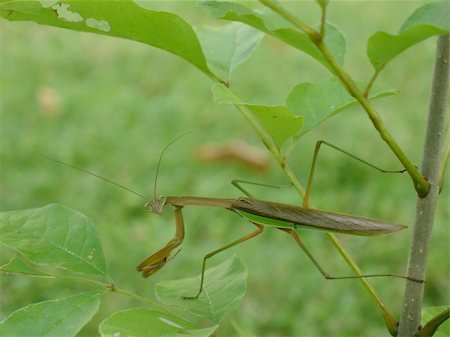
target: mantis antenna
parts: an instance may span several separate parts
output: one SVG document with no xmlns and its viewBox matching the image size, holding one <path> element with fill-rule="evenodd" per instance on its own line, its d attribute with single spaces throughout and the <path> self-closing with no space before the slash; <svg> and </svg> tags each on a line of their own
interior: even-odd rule
<svg viewBox="0 0 450 337">
<path fill-rule="evenodd" d="M 102 180 L 112 184 L 142 198 L 147 201 L 149 198 L 127 187 L 109 179 L 89 171 L 81 168 L 56 159 L 52 158 L 41 153 L 37 153 L 41 156 L 49 160 L 57 163 L 64 166 L 72 168 L 79 171 L 96 177 Z M 156 190 L 158 174 L 163 155 L 169 146 L 179 139 L 193 132 L 193 131 L 186 133 L 179 136 L 174 139 L 165 146 L 160 155 L 157 167 L 156 172 L 154 183 L 154 187 L 153 192 L 156 200 Z"/>
<path fill-rule="evenodd" d="M 156 200 L 157 198 L 156 193 L 158 174 L 159 176 L 159 171 L 161 164 L 163 156 L 166 150 L 174 143 L 181 138 L 185 136 L 193 133 L 195 131 L 191 131 L 186 133 L 185 133 L 177 137 L 171 141 L 165 146 L 161 152 L 158 162 L 156 170 L 155 175 L 153 190 L 153 199 Z"/>
<path fill-rule="evenodd" d="M 82 172 L 96 177 L 104 181 L 105 181 L 134 194 L 144 199 L 145 200 L 149 199 L 148 198 L 142 195 L 137 192 L 130 189 L 122 185 L 107 178 L 101 176 L 89 171 L 85 170 L 81 168 L 64 162 L 47 156 L 43 154 L 39 153 L 38 153 L 40 156 L 64 166 L 69 167 Z"/>
</svg>

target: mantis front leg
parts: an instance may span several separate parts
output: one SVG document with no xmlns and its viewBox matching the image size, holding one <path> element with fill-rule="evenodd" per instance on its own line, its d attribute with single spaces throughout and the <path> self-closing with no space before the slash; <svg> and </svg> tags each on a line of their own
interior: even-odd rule
<svg viewBox="0 0 450 337">
<path fill-rule="evenodd" d="M 155 273 L 165 265 L 170 259 L 170 255 L 172 251 L 176 248 L 182 244 L 185 234 L 184 221 L 181 209 L 181 206 L 175 206 L 174 212 L 176 224 L 176 232 L 173 238 L 161 249 L 152 255 L 147 258 L 137 266 L 137 270 L 141 272 L 143 277 L 148 277 Z"/>
</svg>

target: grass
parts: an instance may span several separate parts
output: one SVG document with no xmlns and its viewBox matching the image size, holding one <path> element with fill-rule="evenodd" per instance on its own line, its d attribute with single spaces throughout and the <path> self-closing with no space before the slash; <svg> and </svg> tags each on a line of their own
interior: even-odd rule
<svg viewBox="0 0 450 337">
<path fill-rule="evenodd" d="M 86 214 L 96 222 L 104 245 L 110 272 L 118 285 L 144 296 L 153 297 L 153 287 L 159 281 L 199 274 L 202 255 L 253 229 L 229 211 L 186 207 L 187 237 L 180 254 L 160 272 L 144 281 L 135 270 L 135 265 L 166 242 L 174 231 L 172 213 L 161 218 L 144 213 L 140 200 L 99 180 L 59 166 L 36 155 L 40 152 L 105 176 L 144 194 L 151 194 L 156 162 L 163 146 L 185 131 L 197 131 L 171 147 L 164 159 L 159 180 L 159 193 L 169 195 L 193 195 L 225 197 L 240 196 L 228 182 L 235 178 L 285 185 L 286 179 L 273 161 L 268 172 L 255 172 L 240 165 L 198 162 L 194 154 L 200 145 L 208 142 L 239 139 L 264 149 L 236 110 L 214 104 L 210 92 L 211 81 L 185 62 L 162 51 L 132 42 L 40 26 L 30 23 L 7 23 L 0 23 L 1 57 L 1 210 L 38 207 L 53 202 L 65 204 Z M 236 335 L 230 321 L 259 336 L 378 336 L 386 333 L 380 316 L 357 281 L 325 281 L 286 234 L 267 230 L 263 236 L 212 259 L 214 264 L 233 254 L 238 255 L 249 268 L 248 293 L 241 306 L 219 330 L 221 336 Z M 378 174 L 329 149 L 322 151 L 312 197 L 314 204 L 319 208 L 413 224 L 415 195 L 407 176 Z M 424 134 L 435 39 L 421 43 L 391 63 L 379 80 L 401 90 L 401 95 L 376 102 L 388 127 L 409 156 L 419 165 Z M 304 81 L 324 82 L 329 75 L 308 58 L 272 39 L 266 39 L 249 61 L 237 70 L 232 83 L 244 98 L 257 103 L 280 104 L 294 85 Z M 378 29 L 394 32 L 420 2 L 342 2 L 331 5 L 330 18 L 348 37 L 349 53 L 345 67 L 357 78 L 367 80 L 371 72 L 365 53 L 365 40 Z M 332 119 L 306 135 L 288 159 L 305 185 L 314 144 L 319 139 L 326 139 L 383 167 L 398 168 L 399 164 L 381 141 L 363 111 L 355 108 Z M 367 273 L 405 273 L 410 229 L 393 236 L 371 239 L 340 236 L 341 240 Z M 425 298 L 425 305 L 444 305 L 449 296 L 448 277 L 448 190 L 447 186 L 441 196 L 433 236 Z M 2 275 L 1 317 L 22 306 L 38 301 L 72 294 L 86 285 Z M 305 231 L 302 237 L 331 273 L 345 275 L 350 273 L 323 235 Z M 379 279 L 371 281 L 394 312 L 399 312 L 404 281 L 392 279 Z M 110 295 L 93 321 L 79 336 L 96 336 L 96 324 L 115 310 L 141 305 L 124 297 Z M 257 189 L 255 193 L 262 199 L 299 203 L 294 191 Z M 209 16 L 190 3 L 169 3 L 170 7 L 196 23 Z M 311 23 L 317 21 L 315 4 L 298 3 L 291 6 Z M 348 20 L 348 11 L 373 18 L 368 21 Z M 9 255 L 8 249 L 2 249 L 3 262 Z M 387 11 L 398 17 L 386 16 Z"/>
</svg>

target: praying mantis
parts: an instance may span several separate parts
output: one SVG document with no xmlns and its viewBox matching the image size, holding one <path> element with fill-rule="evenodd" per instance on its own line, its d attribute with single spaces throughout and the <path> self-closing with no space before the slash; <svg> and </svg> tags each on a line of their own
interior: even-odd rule
<svg viewBox="0 0 450 337">
<path fill-rule="evenodd" d="M 179 136 L 166 145 L 161 154 L 157 166 L 153 192 L 154 197 L 150 200 L 144 196 L 126 187 L 106 178 L 69 164 L 43 156 L 58 163 L 97 177 L 137 195 L 146 200 L 144 207 L 154 214 L 162 215 L 166 206 L 173 206 L 176 229 L 174 236 L 164 247 L 148 257 L 137 266 L 137 270 L 145 277 L 149 277 L 161 269 L 171 258 L 172 252 L 183 243 L 185 235 L 185 226 L 182 211 L 183 207 L 192 206 L 219 207 L 234 212 L 254 225 L 257 229 L 220 248 L 205 255 L 202 264 L 199 289 L 197 293 L 192 296 L 185 296 L 184 299 L 197 299 L 203 291 L 205 278 L 206 263 L 209 258 L 232 247 L 251 239 L 261 234 L 266 227 L 272 227 L 285 232 L 290 235 L 319 271 L 327 279 L 345 279 L 392 276 L 421 283 L 425 281 L 394 274 L 377 274 L 335 277 L 327 273 L 309 251 L 295 230 L 300 228 L 320 230 L 344 234 L 364 236 L 376 236 L 390 234 L 405 229 L 405 225 L 381 220 L 371 219 L 353 215 L 336 213 L 310 208 L 308 204 L 318 155 L 321 145 L 326 145 L 339 151 L 381 172 L 388 173 L 401 173 L 405 170 L 384 170 L 357 157 L 326 141 L 318 141 L 316 145 L 305 195 L 302 206 L 292 205 L 255 199 L 241 185 L 244 181 L 235 180 L 231 183 L 248 196 L 234 199 L 199 197 L 191 196 L 166 196 L 156 197 L 156 190 L 158 174 L 162 158 L 164 153 L 170 145 L 183 136 Z"/>
</svg>

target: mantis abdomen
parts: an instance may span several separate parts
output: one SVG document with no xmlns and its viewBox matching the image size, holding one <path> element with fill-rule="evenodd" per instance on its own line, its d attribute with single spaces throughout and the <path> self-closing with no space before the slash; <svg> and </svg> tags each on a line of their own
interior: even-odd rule
<svg viewBox="0 0 450 337">
<path fill-rule="evenodd" d="M 165 202 L 176 207 L 191 206 L 208 206 L 225 208 L 234 211 L 250 221 L 269 226 L 280 228 L 303 228 L 335 232 L 345 234 L 368 236 L 374 236 L 392 233 L 406 228 L 405 225 L 374 219 L 370 219 L 362 217 L 323 211 L 311 208 L 306 208 L 299 206 L 247 198 L 230 199 L 195 197 L 188 196 L 182 197 L 174 197 L 165 197 Z"/>
</svg>

